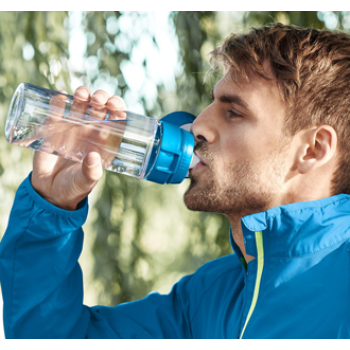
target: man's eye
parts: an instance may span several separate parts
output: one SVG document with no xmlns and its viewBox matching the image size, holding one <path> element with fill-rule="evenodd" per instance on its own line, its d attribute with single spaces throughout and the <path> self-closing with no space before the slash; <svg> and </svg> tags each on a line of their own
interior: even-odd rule
<svg viewBox="0 0 350 350">
<path fill-rule="evenodd" d="M 238 117 L 242 117 L 242 115 L 237 114 L 235 111 L 231 110 L 228 111 L 231 118 L 232 116 L 233 118 Z"/>
</svg>

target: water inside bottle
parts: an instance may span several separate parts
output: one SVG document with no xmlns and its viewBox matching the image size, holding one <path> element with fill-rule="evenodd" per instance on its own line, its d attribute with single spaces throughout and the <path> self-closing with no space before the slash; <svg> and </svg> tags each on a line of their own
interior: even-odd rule
<svg viewBox="0 0 350 350">
<path fill-rule="evenodd" d="M 61 119 L 50 122 L 48 118 L 44 124 L 36 122 L 34 118 L 27 119 L 22 117 L 17 124 L 10 126 L 8 141 L 17 145 L 52 154 L 72 160 L 81 162 L 89 152 L 96 151 L 101 155 L 102 165 L 105 169 L 140 178 L 147 177 L 149 168 L 148 164 L 152 152 L 157 149 L 160 140 L 156 138 L 159 127 L 159 121 L 150 118 L 136 119 L 131 118 L 116 120 L 97 120 Z"/>
</svg>

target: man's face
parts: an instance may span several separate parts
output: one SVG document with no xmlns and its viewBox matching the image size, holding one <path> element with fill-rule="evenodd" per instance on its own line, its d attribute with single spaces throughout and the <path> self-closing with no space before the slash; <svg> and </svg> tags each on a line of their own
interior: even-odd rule
<svg viewBox="0 0 350 350">
<path fill-rule="evenodd" d="M 195 152 L 203 162 L 199 163 L 190 173 L 191 184 L 184 196 L 185 205 L 191 210 L 223 213 L 228 216 L 242 216 L 255 212 L 263 211 L 273 206 L 277 205 L 282 196 L 290 155 L 288 155 L 288 140 L 282 137 L 282 127 L 285 114 L 285 108 L 282 102 L 275 82 L 265 80 L 249 72 L 250 83 L 246 82 L 242 77 L 238 77 L 239 87 L 230 77 L 230 70 L 216 85 L 213 91 L 213 102 L 198 116 L 193 124 L 192 129 L 196 141 Z"/>
</svg>

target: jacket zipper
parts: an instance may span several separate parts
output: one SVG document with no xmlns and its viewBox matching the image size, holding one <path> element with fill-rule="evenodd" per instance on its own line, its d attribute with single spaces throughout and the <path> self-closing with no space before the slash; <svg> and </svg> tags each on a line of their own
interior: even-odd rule
<svg viewBox="0 0 350 350">
<path fill-rule="evenodd" d="M 240 336 L 240 339 L 242 339 L 244 333 L 247 325 L 255 309 L 259 293 L 262 273 L 263 271 L 264 261 L 263 240 L 262 231 L 257 231 L 259 232 L 255 232 L 255 236 L 257 252 L 257 272 L 254 290 L 252 301 L 243 329 Z"/>
</svg>

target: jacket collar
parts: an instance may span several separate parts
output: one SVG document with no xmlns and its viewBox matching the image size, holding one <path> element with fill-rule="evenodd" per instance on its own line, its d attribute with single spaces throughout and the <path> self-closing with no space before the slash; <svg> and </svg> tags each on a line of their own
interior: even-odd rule
<svg viewBox="0 0 350 350">
<path fill-rule="evenodd" d="M 289 204 L 273 208 L 266 211 L 249 215 L 242 218 L 241 223 L 246 251 L 250 255 L 257 257 L 257 252 L 255 240 L 255 232 L 262 231 L 263 237 L 264 255 L 273 258 L 289 258 L 302 256 L 313 253 L 331 246 L 343 240 L 349 239 L 350 235 L 350 195 L 343 194 L 333 196 L 314 201 L 301 202 Z M 231 238 L 231 247 L 240 255 L 237 251 L 237 247 Z"/>
</svg>

